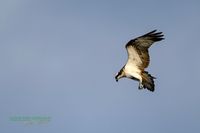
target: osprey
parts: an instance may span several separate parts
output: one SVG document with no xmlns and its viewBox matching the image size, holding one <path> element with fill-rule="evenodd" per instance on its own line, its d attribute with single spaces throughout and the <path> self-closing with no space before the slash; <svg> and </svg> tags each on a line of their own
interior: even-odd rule
<svg viewBox="0 0 200 133">
<path fill-rule="evenodd" d="M 149 57 L 148 48 L 155 42 L 156 42 L 160 41 L 164 39 L 162 33 L 163 32 L 155 32 L 158 30 L 154 30 L 146 34 L 131 40 L 127 43 L 125 47 L 127 51 L 128 55 L 128 59 L 126 64 L 123 67 L 117 74 L 115 77 L 116 81 L 118 82 L 119 79 L 124 77 L 129 78 L 134 80 L 139 81 L 139 85 L 138 89 L 143 89 L 147 88 L 148 90 L 153 92 L 155 87 L 154 82 L 155 77 L 152 76 L 144 69 L 148 67 L 150 61 Z"/>
</svg>

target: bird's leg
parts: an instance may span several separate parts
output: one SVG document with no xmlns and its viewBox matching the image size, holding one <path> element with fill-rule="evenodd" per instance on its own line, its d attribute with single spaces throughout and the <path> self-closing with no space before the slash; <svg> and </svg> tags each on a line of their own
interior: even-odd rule
<svg viewBox="0 0 200 133">
<path fill-rule="evenodd" d="M 141 80 L 140 82 L 139 80 L 139 84 L 138 89 L 143 89 L 144 87 Z"/>
</svg>

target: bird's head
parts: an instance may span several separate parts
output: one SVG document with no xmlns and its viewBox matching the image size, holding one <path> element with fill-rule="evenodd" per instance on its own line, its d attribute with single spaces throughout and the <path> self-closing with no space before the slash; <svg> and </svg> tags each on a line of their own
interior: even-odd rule
<svg viewBox="0 0 200 133">
<path fill-rule="evenodd" d="M 119 79 L 126 76 L 125 75 L 125 74 L 123 69 L 122 69 L 116 74 L 115 79 L 117 83 Z"/>
</svg>

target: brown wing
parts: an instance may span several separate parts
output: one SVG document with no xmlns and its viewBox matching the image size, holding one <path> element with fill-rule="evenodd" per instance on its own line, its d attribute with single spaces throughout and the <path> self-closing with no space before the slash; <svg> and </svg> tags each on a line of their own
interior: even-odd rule
<svg viewBox="0 0 200 133">
<path fill-rule="evenodd" d="M 134 61 L 135 64 L 142 69 L 148 67 L 150 60 L 149 56 L 148 49 L 154 42 L 160 41 L 164 39 L 162 33 L 163 32 L 156 32 L 156 30 L 154 30 L 144 35 L 129 41 L 126 45 L 126 47 L 128 54 L 128 61 Z"/>
</svg>

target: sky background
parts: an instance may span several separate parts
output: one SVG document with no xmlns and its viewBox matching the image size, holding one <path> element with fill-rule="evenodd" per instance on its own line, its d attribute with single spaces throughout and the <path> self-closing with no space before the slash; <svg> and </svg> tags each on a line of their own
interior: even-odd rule
<svg viewBox="0 0 200 133">
<path fill-rule="evenodd" d="M 184 0 L 180 1 L 168 0 L 101 0 L 97 1 L 87 0 L 83 1 L 79 0 L 0 0 L 0 7 L 0 116 L 0 133 L 20 133 L 24 132 L 31 133 L 120 133 L 200 133 L 200 88 L 198 84 L 200 81 L 200 51 L 200 46 L 199 42 L 200 34 L 200 0 Z M 156 88 L 154 93 L 146 90 L 138 90 L 138 82 L 127 79 L 122 79 L 117 83 L 114 78 L 115 75 L 127 61 L 127 54 L 124 45 L 132 38 L 139 36 L 156 28 L 164 33 L 166 39 L 154 45 L 150 48 L 151 61 L 148 70 L 153 76 L 158 77 L 155 81 Z M 49 122 L 44 124 L 25 124 L 19 121 L 12 121 L 10 117 L 24 117 L 26 116 L 30 117 L 35 116 L 47 116 L 51 118 Z"/>
</svg>

